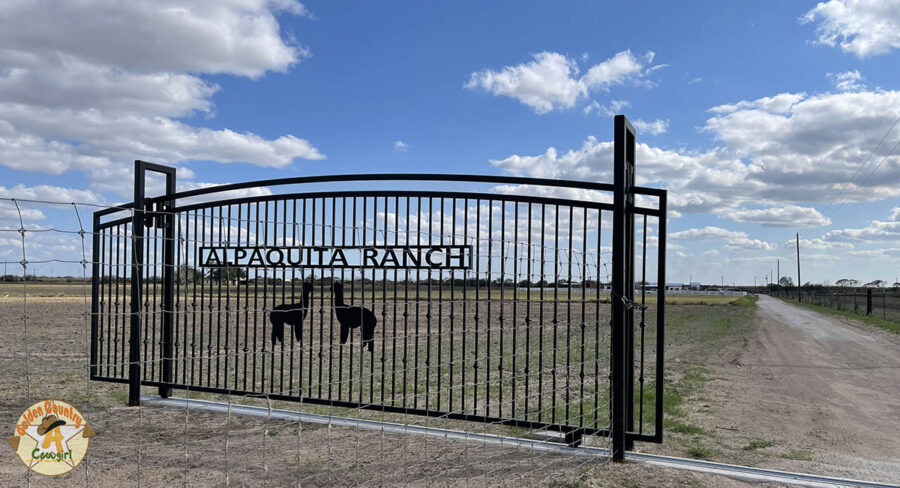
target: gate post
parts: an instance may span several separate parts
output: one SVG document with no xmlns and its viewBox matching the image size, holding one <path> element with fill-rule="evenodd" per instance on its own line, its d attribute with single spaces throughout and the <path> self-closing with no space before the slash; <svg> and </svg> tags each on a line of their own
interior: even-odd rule
<svg viewBox="0 0 900 488">
<path fill-rule="evenodd" d="M 175 168 L 136 160 L 134 171 L 134 195 L 132 223 L 132 247 L 131 292 L 129 346 L 129 387 L 128 406 L 140 406 L 141 364 L 141 349 L 142 309 L 141 310 L 144 239 L 144 230 L 146 221 L 146 174 L 148 170 L 164 174 L 166 178 L 166 194 L 172 194 L 175 190 Z M 172 364 L 171 366 L 173 326 L 172 315 L 174 296 L 174 274 L 172 268 L 174 264 L 174 225 L 166 225 L 163 256 L 164 262 L 163 330 L 162 367 L 163 383 L 171 382 Z M 151 215 L 150 226 L 158 222 L 175 223 L 170 214 L 161 220 Z M 160 396 L 168 396 L 172 388 L 164 386 L 160 388 Z M 163 206 L 164 210 L 170 206 L 168 201 Z"/>
<path fill-rule="evenodd" d="M 135 161 L 134 178 L 134 193 L 132 221 L 132 261 L 130 286 L 131 290 L 129 343 L 129 385 L 128 406 L 140 406 L 140 392 L 141 370 L 140 358 L 141 352 L 140 342 L 141 320 L 141 279 L 143 268 L 143 246 L 144 224 L 145 169 L 141 161 Z"/>
<path fill-rule="evenodd" d="M 873 302 L 872 298 L 873 296 L 872 292 L 872 288 L 867 288 L 867 294 L 866 315 L 868 316 L 872 314 L 873 308 Z"/>
<path fill-rule="evenodd" d="M 614 121 L 614 181 L 611 306 L 612 310 L 611 337 L 611 373 L 612 417 L 611 421 L 612 457 L 613 461 L 624 461 L 625 450 L 631 448 L 627 440 L 626 432 L 633 429 L 633 315 L 634 281 L 634 213 L 635 131 L 624 115 L 616 115 Z"/>
<path fill-rule="evenodd" d="M 164 226 L 163 259 L 163 288 L 162 307 L 163 311 L 162 320 L 163 332 L 161 380 L 165 385 L 159 387 L 159 396 L 166 399 L 171 395 L 173 379 L 173 368 L 172 361 L 174 350 L 174 312 L 175 276 L 176 272 L 175 265 L 175 216 L 172 210 L 175 204 L 174 200 L 167 199 L 161 202 L 158 208 L 162 213 L 161 219 L 156 221 Z M 176 193 L 176 173 L 174 168 L 166 168 L 166 196 Z"/>
</svg>

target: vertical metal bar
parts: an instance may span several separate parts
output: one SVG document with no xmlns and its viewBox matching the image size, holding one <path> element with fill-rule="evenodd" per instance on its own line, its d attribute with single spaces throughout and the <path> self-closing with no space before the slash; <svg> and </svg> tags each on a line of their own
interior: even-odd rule
<svg viewBox="0 0 900 488">
<path fill-rule="evenodd" d="M 584 414 L 585 392 L 584 382 L 585 376 L 585 356 L 586 324 L 587 260 L 587 246 L 588 210 L 585 206 L 583 210 L 582 236 L 581 283 L 582 285 L 581 290 L 582 294 L 581 299 L 581 315 L 580 330 L 581 334 L 580 347 L 580 369 L 579 378 L 580 388 L 579 415 L 580 419 L 579 426 L 584 428 L 585 422 Z M 598 276 L 596 287 L 596 294 L 599 303 L 599 293 L 600 285 Z M 595 404 L 594 406 L 595 410 L 599 406 Z"/>
<path fill-rule="evenodd" d="M 342 399 L 343 383 L 343 357 L 344 355 L 342 342 L 338 347 L 339 358 L 338 361 L 338 376 L 339 380 L 338 391 L 338 400 Z M 347 244 L 346 232 L 347 228 L 347 218 L 349 214 L 347 211 L 347 206 L 348 198 L 343 196 L 342 203 L 342 223 L 341 242 L 342 246 Z M 331 325 L 334 326 L 334 309 L 332 306 L 331 315 Z M 342 267 L 341 272 L 341 281 L 344 282 L 344 270 Z M 350 368 L 351 382 L 352 386 L 352 362 Z M 352 399 L 351 398 L 348 392 L 348 400 Z"/>
<path fill-rule="evenodd" d="M 334 398 L 332 393 L 333 387 L 333 381 L 334 370 L 333 366 L 334 338 L 334 312 L 333 307 L 329 307 L 329 316 L 330 320 L 329 329 L 329 364 L 328 368 L 329 370 L 328 399 Z M 337 213 L 336 209 L 337 199 L 332 196 L 331 203 L 332 216 L 331 223 L 331 242 L 332 246 L 336 246 L 335 240 L 336 238 L 336 217 Z M 334 269 L 331 269 L 331 280 L 334 284 Z M 342 212 L 345 212 L 345 205 L 342 204 Z M 338 389 L 338 396 L 340 396 L 340 389 Z M 341 202 L 345 203 L 345 199 Z M 292 271 L 292 279 L 293 277 L 293 269 Z M 324 304 L 324 296 L 322 300 Z"/>
<path fill-rule="evenodd" d="M 505 234 L 506 228 L 505 224 L 506 218 L 506 204 L 503 200 L 499 202 L 501 206 L 500 257 L 500 285 L 499 314 L 498 318 L 499 328 L 499 349 L 498 372 L 499 379 L 498 392 L 498 406 L 497 417 L 503 417 L 503 364 L 505 356 L 504 339 L 504 317 L 503 308 L 505 304 L 504 290 L 505 274 Z M 514 413 L 509 416 L 514 416 Z"/>
<path fill-rule="evenodd" d="M 531 378 L 530 374 L 531 370 L 531 311 L 532 305 L 531 301 L 532 275 L 532 202 L 527 202 L 527 217 L 526 278 L 527 282 L 526 295 L 526 309 L 525 326 L 526 337 L 525 341 L 526 355 L 524 384 L 525 382 L 524 397 L 524 419 L 528 420 L 530 413 L 529 407 Z"/>
<path fill-rule="evenodd" d="M 655 437 L 654 442 L 663 443 L 663 421 L 664 380 L 665 324 L 666 291 L 664 286 L 658 286 L 657 303 L 657 331 L 656 354 L 656 374 Z M 657 283 L 666 283 L 666 251 L 667 229 L 667 192 L 663 191 L 659 198 L 659 207 L 660 215 L 658 223 L 658 248 Z"/>
<path fill-rule="evenodd" d="M 448 411 L 453 411 L 454 369 L 455 358 L 454 351 L 454 333 L 455 311 L 455 271 L 451 270 L 449 279 L 450 283 L 450 299 L 449 326 L 450 330 L 449 335 L 449 347 L 450 349 L 448 362 L 449 376 Z M 455 246 L 456 236 L 456 207 L 457 201 L 454 197 L 451 201 L 451 225 L 450 244 Z"/>
<path fill-rule="evenodd" d="M 121 313 L 116 322 L 116 337 L 115 344 L 117 353 L 114 364 L 119 364 L 120 368 L 119 376 L 124 377 L 130 371 L 129 362 L 126 358 L 126 347 L 130 347 L 130 343 L 126 339 L 126 327 L 130 328 L 130 308 L 126 308 L 125 302 L 128 290 L 127 279 L 128 267 L 133 265 L 133 261 L 129 260 L 129 256 L 132 251 L 133 246 L 129 246 L 128 224 L 117 225 L 117 274 L 120 269 L 122 276 L 121 280 L 117 279 L 116 291 L 117 303 L 117 314 Z M 119 281 L 121 281 L 121 302 L 119 302 Z M 121 324 L 118 323 L 121 317 Z"/>
<path fill-rule="evenodd" d="M 462 386 L 460 394 L 460 412 L 466 412 L 466 394 L 467 390 L 466 379 L 466 367 L 468 328 L 467 329 L 468 306 L 469 298 L 468 293 L 469 289 L 468 287 L 469 277 L 466 271 L 463 274 L 463 282 L 462 323 L 462 341 L 461 348 L 462 348 L 460 369 L 461 383 Z M 469 201 L 467 197 L 463 202 L 463 244 L 469 244 L 468 235 Z M 476 264 L 476 278 L 477 276 L 477 262 Z M 473 259 L 470 255 L 469 260 Z"/>
<path fill-rule="evenodd" d="M 263 273 L 263 293 L 261 314 L 262 330 L 262 348 L 263 358 L 261 362 L 261 381 L 262 385 L 261 392 L 265 392 L 266 378 L 266 370 L 265 365 L 268 352 L 270 366 L 269 385 L 269 391 L 274 393 L 274 383 L 275 347 L 273 343 L 271 350 L 267 349 L 270 341 L 268 330 L 269 322 L 266 317 L 266 312 L 270 306 L 268 294 L 268 275 L 269 267 L 262 267 Z M 268 246 L 269 240 L 269 201 L 265 201 L 264 207 L 263 224 L 263 246 Z M 273 282 L 274 280 L 274 273 L 273 271 Z"/>
<path fill-rule="evenodd" d="M 374 405 L 375 388 L 374 384 L 375 372 L 374 348 L 369 354 L 370 358 L 369 393 L 369 402 Z M 373 247 L 377 247 L 377 238 L 378 200 L 377 196 L 373 198 L 373 226 L 372 231 Z M 376 287 L 376 270 L 373 266 L 371 271 L 372 281 L 372 312 L 375 313 Z M 360 317 L 360 324 L 364 319 Z M 363 352 L 366 349 L 361 346 Z M 363 301 L 363 307 L 366 305 Z"/>
<path fill-rule="evenodd" d="M 221 359 L 221 345 L 222 307 L 222 281 L 227 281 L 230 275 L 230 269 L 227 265 L 227 259 L 225 268 L 219 268 L 219 273 L 216 288 L 216 339 L 215 358 L 216 362 L 215 383 L 217 389 L 220 385 Z M 222 207 L 217 207 L 212 209 L 213 215 L 218 214 L 218 222 L 216 239 L 212 244 L 221 246 L 223 229 Z"/>
<path fill-rule="evenodd" d="M 251 350 L 249 346 L 250 316 L 249 310 L 250 304 L 249 290 L 250 274 L 248 270 L 244 288 L 245 303 L 244 304 L 244 335 L 242 351 L 244 356 L 243 367 L 243 389 L 247 392 L 248 366 L 248 357 Z M 246 216 L 247 216 L 246 229 L 246 247 L 250 246 L 250 233 L 251 218 L 250 203 L 247 203 Z M 255 387 L 255 381 L 251 384 L 251 388 Z M 254 322 L 254 338 L 255 336 L 255 320 Z M 251 370 L 251 375 L 256 375 Z M 252 353 L 255 355 L 255 348 Z M 254 274 L 254 282 L 256 281 Z M 254 295 L 254 303 L 255 301 L 255 293 Z"/>
<path fill-rule="evenodd" d="M 141 324 L 141 291 L 142 281 L 141 277 L 143 257 L 145 190 L 145 168 L 143 162 L 135 160 L 134 175 L 134 207 L 132 217 L 133 257 L 132 255 L 131 286 L 130 328 L 129 347 L 129 406 L 140 406 L 140 398 L 141 366 L 140 362 L 141 350 L 140 340 Z"/>
<path fill-rule="evenodd" d="M 257 359 L 258 351 L 257 347 L 258 329 L 258 313 L 259 309 L 258 300 L 259 295 L 258 291 L 259 273 L 258 268 L 254 270 L 253 288 L 254 286 L 253 301 L 253 335 L 252 358 L 252 374 L 251 389 L 255 391 L 263 386 L 257 386 Z M 260 231 L 259 227 L 260 219 L 260 206 L 258 202 L 255 205 L 255 227 L 254 240 L 255 246 L 259 247 L 259 239 Z M 248 207 L 248 226 L 249 228 L 249 220 L 250 213 Z M 248 241 L 250 233 L 248 228 Z M 263 341 L 267 340 L 263 335 Z"/>
<path fill-rule="evenodd" d="M 540 224 L 541 228 L 540 247 L 540 270 L 539 293 L 539 330 L 538 359 L 538 421 L 542 421 L 543 417 L 543 401 L 544 353 L 544 336 L 543 332 L 544 318 L 544 288 L 546 287 L 545 276 L 545 261 L 546 205 L 541 202 L 541 215 Z"/>
<path fill-rule="evenodd" d="M 319 319 L 319 329 L 318 366 L 318 386 L 317 390 L 319 399 L 322 397 L 323 387 L 324 340 L 324 294 L 324 268 L 320 277 L 320 296 Z M 321 206 L 321 238 L 322 246 L 325 246 L 327 231 L 326 204 L 326 199 L 322 197 Z"/>
<path fill-rule="evenodd" d="M 364 353 L 365 355 L 364 349 L 360 346 L 359 365 L 359 394 L 358 399 L 359 403 L 363 403 L 364 387 Z M 363 197 L 362 218 L 362 231 L 361 242 L 363 246 L 366 246 L 366 222 L 368 213 L 367 208 L 368 197 Z M 360 271 L 361 281 L 361 307 L 365 307 L 365 281 L 366 273 L 365 260 L 363 260 L 363 265 Z"/>
<path fill-rule="evenodd" d="M 414 306 L 415 304 L 415 321 L 414 325 L 415 329 L 414 364 L 414 390 L 413 407 L 418 409 L 419 383 L 419 344 L 420 340 L 419 327 L 420 308 L 419 304 L 420 300 L 420 287 L 421 277 L 419 268 L 417 266 L 416 271 L 416 291 Z M 417 196 L 417 221 L 416 242 L 417 246 L 421 245 L 421 208 L 422 198 Z"/>
<path fill-rule="evenodd" d="M 228 280 L 225 281 L 225 347 L 224 351 L 225 357 L 225 370 L 222 376 L 225 389 L 228 389 L 228 378 L 231 372 L 229 368 L 230 358 L 232 348 L 231 345 L 231 283 L 232 277 L 229 273 Z M 225 244 L 231 246 L 231 204 L 226 215 L 225 238 Z M 241 275 L 239 267 L 235 271 L 236 280 L 240 280 Z M 237 382 L 234 386 L 237 387 Z"/>
<path fill-rule="evenodd" d="M 314 322 L 314 311 L 311 307 L 308 314 L 309 318 L 309 334 L 307 342 L 308 352 L 308 373 L 307 396 L 312 397 L 314 368 L 313 361 L 313 338 L 315 337 Z M 311 198 L 311 216 L 312 218 L 310 227 L 311 231 L 311 235 L 310 239 L 312 246 L 316 246 L 317 198 Z M 319 313 L 320 325 L 323 318 L 322 313 L 324 306 L 324 276 L 320 274 L 319 307 Z M 311 299 L 311 305 L 315 300 Z M 324 228 L 323 230 L 323 241 L 324 239 Z"/>
<path fill-rule="evenodd" d="M 512 349 L 512 365 L 511 412 L 512 416 L 518 418 L 517 403 L 517 366 L 518 324 L 518 281 L 519 283 L 518 264 L 519 260 L 518 247 L 519 213 L 519 202 L 514 202 L 514 218 L 513 253 L 513 280 L 512 333 L 513 335 L 512 340 L 513 344 Z"/>
<path fill-rule="evenodd" d="M 156 337 L 157 315 L 156 311 L 157 283 L 157 232 L 153 224 L 155 217 L 144 219 L 150 230 L 145 230 L 145 239 L 150 242 L 145 242 L 145 256 L 144 260 L 145 278 L 144 309 L 145 319 L 143 325 L 144 342 L 142 352 L 142 375 L 143 379 L 155 380 L 156 352 Z M 154 253 L 151 261 L 151 248 Z M 150 302 L 152 298 L 152 306 Z"/>
<path fill-rule="evenodd" d="M 403 337 L 403 356 L 402 360 L 403 370 L 403 392 L 402 403 L 403 407 L 407 407 L 407 391 L 409 363 L 408 352 L 409 351 L 408 344 L 409 333 L 408 329 L 409 321 L 409 270 L 404 270 L 404 300 L 403 323 L 404 336 Z M 410 197 L 406 195 L 406 231 L 404 241 L 405 246 L 409 246 L 410 222 Z"/>
<path fill-rule="evenodd" d="M 239 272 L 235 293 L 235 303 L 234 307 L 235 313 L 235 323 L 234 350 L 235 355 L 234 360 L 234 377 L 233 388 L 238 390 L 239 380 L 239 374 L 240 368 L 238 359 L 240 352 L 239 344 L 240 340 L 240 316 L 241 280 Z M 241 239 L 242 209 L 242 204 L 237 204 L 237 222 L 235 227 L 236 231 L 235 244 L 239 246 Z M 249 274 L 242 279 L 245 281 L 249 278 Z M 229 245 L 231 244 L 229 236 Z"/>
<path fill-rule="evenodd" d="M 387 323 L 386 319 L 387 311 L 387 290 L 386 292 L 388 274 L 386 269 L 382 269 L 382 294 L 381 317 L 381 322 L 383 330 L 381 334 L 381 349 L 380 354 L 381 376 L 380 395 L 381 393 L 381 404 L 385 405 L 386 375 L 386 341 Z M 387 248 L 388 242 L 389 201 L 386 195 L 384 199 L 383 245 Z M 394 329 L 394 337 L 396 334 L 396 323 Z M 373 289 L 373 303 L 374 301 L 374 287 Z M 392 377 L 392 389 L 393 387 L 393 375 Z"/>
<path fill-rule="evenodd" d="M 493 199 L 488 201 L 488 228 L 487 267 L 486 271 L 487 287 L 487 293 L 486 314 L 487 318 L 485 326 L 486 333 L 485 356 L 485 390 L 484 394 L 485 402 L 485 416 L 489 418 L 490 414 L 491 396 L 490 392 L 491 376 L 491 370 L 490 361 L 492 352 L 491 349 L 491 323 L 492 287 L 492 256 L 493 212 Z"/>
<path fill-rule="evenodd" d="M 425 406 L 426 410 L 431 410 L 431 391 L 430 387 L 431 383 L 431 349 L 432 327 L 432 278 L 433 272 L 429 269 L 427 272 L 427 297 L 426 320 L 426 361 L 425 359 L 426 373 Z M 430 247 L 433 243 L 433 198 L 428 197 L 428 241 Z"/>
<path fill-rule="evenodd" d="M 391 405 L 396 405 L 396 385 L 397 367 L 396 365 L 397 355 L 397 284 L 399 271 L 395 268 L 393 273 L 394 277 L 392 290 L 393 298 L 393 313 L 392 352 L 391 356 L 392 362 L 391 393 Z M 399 215 L 400 209 L 399 200 L 399 196 L 394 196 L 394 232 L 395 236 L 394 243 L 395 248 L 399 246 Z M 387 242 L 387 235 L 385 239 Z"/>
<path fill-rule="evenodd" d="M 438 329 L 437 360 L 437 396 L 436 394 L 437 405 L 436 410 L 441 410 L 442 379 L 443 375 L 443 338 L 443 270 L 439 270 L 438 275 L 439 290 L 438 293 L 438 319 L 437 323 Z M 440 204 L 439 244 L 443 245 L 444 239 L 444 231 L 445 209 L 444 210 L 445 199 L 441 196 Z"/>
<path fill-rule="evenodd" d="M 116 352 L 119 344 L 112 339 L 118 339 L 119 305 L 118 293 L 119 271 L 119 256 L 120 250 L 117 230 L 118 226 L 108 228 L 106 232 L 109 236 L 109 244 L 108 248 L 109 260 L 109 284 L 107 290 L 107 305 L 106 356 L 106 375 L 109 377 L 115 374 L 115 368 Z M 115 289 L 115 302 L 113 299 L 113 289 Z M 113 259 L 113 252 L 115 249 L 115 259 Z M 116 238 L 114 244 L 113 239 L 114 233 Z M 113 306 L 115 306 L 115 312 L 113 315 Z"/>
<path fill-rule="evenodd" d="M 280 347 L 280 351 L 279 392 L 290 395 L 290 388 L 285 389 L 284 380 L 285 346 L 287 345 L 290 352 L 293 335 L 292 328 L 287 327 L 282 330 L 283 335 Z M 282 247 L 286 248 L 287 199 L 282 201 Z M 281 271 L 282 276 L 281 287 L 281 304 L 286 303 L 286 268 L 282 266 Z M 277 287 L 277 267 L 273 272 L 273 311 L 275 307 L 278 298 Z M 272 242 L 277 246 L 278 216 L 278 206 L 276 202 L 275 207 L 274 229 L 275 237 Z"/>
<path fill-rule="evenodd" d="M 612 401 L 613 408 L 611 429 L 612 437 L 612 457 L 614 461 L 624 461 L 624 454 L 627 447 L 626 440 L 628 405 L 633 402 L 633 397 L 629 399 L 628 376 L 632 374 L 628 362 L 629 355 L 628 326 L 629 307 L 628 298 L 629 287 L 633 295 L 633 283 L 628 282 L 629 266 L 628 259 L 634 257 L 628 252 L 629 238 L 629 218 L 633 203 L 634 164 L 633 157 L 634 130 L 624 116 L 618 114 L 615 118 L 614 139 L 614 192 L 613 239 L 612 302 L 612 349 L 611 353 Z"/>
<path fill-rule="evenodd" d="M 557 396 L 557 366 L 558 344 L 558 324 L 559 288 L 560 279 L 559 272 L 559 205 L 555 205 L 554 210 L 554 252 L 553 256 L 554 266 L 553 305 L 553 317 L 552 321 L 553 335 L 553 343 L 552 358 L 553 366 L 551 370 L 552 387 L 551 390 L 551 422 L 556 424 Z"/>
<path fill-rule="evenodd" d="M 488 200 L 488 241 L 487 256 L 488 260 L 485 275 L 487 279 L 487 319 L 484 327 L 487 338 L 484 347 L 484 413 L 485 417 L 491 417 L 491 302 L 494 298 L 491 294 L 491 273 L 494 271 L 491 265 L 494 239 L 494 200 Z"/>
<path fill-rule="evenodd" d="M 352 401 L 353 397 L 353 377 L 354 371 L 353 361 L 354 355 L 352 347 L 348 347 L 349 351 L 348 374 L 349 374 L 348 391 L 348 401 Z M 352 199 L 352 218 L 351 241 L 351 246 L 356 247 L 357 211 L 357 198 L 355 195 Z M 355 297 L 355 268 L 351 268 L 351 288 L 350 303 L 353 304 Z M 362 380 L 360 377 L 360 383 Z"/>
<path fill-rule="evenodd" d="M 175 216 L 172 211 L 176 202 L 168 198 L 161 203 L 163 215 L 162 220 L 164 228 L 163 235 L 163 300 L 162 307 L 163 311 L 162 324 L 163 328 L 162 347 L 162 383 L 173 384 L 173 376 L 175 293 Z M 166 196 L 176 193 L 176 175 L 173 167 L 171 171 L 166 173 Z M 171 394 L 171 386 L 159 387 L 159 397 L 168 398 Z"/>
<path fill-rule="evenodd" d="M 201 351 L 205 338 L 206 350 L 206 387 L 210 386 L 211 382 L 212 362 L 212 341 L 213 319 L 213 285 L 212 276 L 210 277 L 208 290 L 210 294 L 206 308 L 207 317 L 207 330 L 202 329 L 202 319 L 201 322 Z M 202 227 L 203 240 L 205 243 L 207 231 L 206 211 L 204 208 L 201 213 L 202 217 L 201 227 Z M 210 209 L 209 232 L 209 240 L 211 245 L 214 244 L 213 239 L 213 226 L 214 214 L 212 209 Z M 201 290 L 201 305 L 206 298 L 203 287 Z M 202 383 L 202 359 L 201 362 L 201 372 L 200 377 Z"/>
<path fill-rule="evenodd" d="M 641 435 L 643 432 L 643 413 L 644 385 L 645 333 L 646 289 L 646 276 L 647 222 L 647 216 L 643 215 L 642 249 L 642 263 L 641 288 L 640 333 L 640 361 L 639 368 L 640 372 L 639 379 L 639 395 L 638 406 L 639 410 L 638 431 Z M 665 287 L 664 282 L 657 286 Z"/>
<path fill-rule="evenodd" d="M 481 279 L 479 270 L 481 265 L 480 256 L 481 243 L 480 239 L 481 207 L 481 200 L 476 198 L 476 202 L 475 251 L 475 311 L 473 319 L 475 328 L 474 335 L 475 342 L 474 347 L 473 376 L 474 380 L 473 389 L 473 413 L 477 413 L 478 409 L 478 381 L 479 357 L 480 315 L 480 285 Z"/>
<path fill-rule="evenodd" d="M 199 281 L 202 287 L 205 277 L 201 274 L 198 280 L 193 281 L 192 312 L 191 355 L 190 357 L 191 373 L 190 385 L 196 385 L 195 364 L 199 364 L 202 369 L 202 364 L 197 359 L 196 346 L 197 348 L 197 317 L 199 311 L 200 317 L 200 326 L 202 331 L 202 305 L 198 309 L 197 298 L 197 281 Z M 194 237 L 193 244 L 195 265 L 199 265 L 200 261 L 198 244 L 202 243 L 202 238 L 198 231 L 198 212 L 194 209 L 193 216 L 193 232 Z M 202 299 L 202 289 L 201 290 L 201 301 Z"/>
<path fill-rule="evenodd" d="M 99 232 L 100 216 L 95 213 L 93 216 L 92 235 L 92 273 L 91 288 L 92 292 L 91 307 L 91 333 L 89 375 L 90 379 L 94 379 L 97 375 L 98 351 L 100 336 L 99 331 L 101 326 L 99 312 L 100 308 L 101 280 L 100 272 L 101 252 L 101 244 L 102 238 Z"/>
<path fill-rule="evenodd" d="M 599 425 L 600 385 L 599 381 L 600 375 L 599 369 L 600 349 L 600 298 L 599 293 L 601 284 L 600 277 L 600 269 L 602 261 L 602 210 L 597 210 L 597 219 L 596 268 L 597 294 L 595 302 L 594 333 L 594 403 L 595 407 L 593 424 L 596 429 Z M 612 295 L 610 289 L 610 308 L 612 308 Z M 607 413 L 606 417 L 611 419 L 611 409 Z M 609 325 L 612 326 L 612 317 L 611 315 Z"/>
<path fill-rule="evenodd" d="M 569 209 L 569 221 L 567 255 L 567 294 L 566 317 L 566 364 L 565 387 L 565 423 L 570 425 L 570 418 L 571 386 L 570 382 L 571 370 L 571 326 L 572 320 L 571 313 L 572 291 L 572 257 L 574 209 L 570 204 Z"/>
</svg>

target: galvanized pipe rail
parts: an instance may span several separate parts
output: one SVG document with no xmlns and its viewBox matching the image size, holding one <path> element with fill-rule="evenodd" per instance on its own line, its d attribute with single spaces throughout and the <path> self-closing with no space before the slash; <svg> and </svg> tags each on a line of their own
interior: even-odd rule
<svg viewBox="0 0 900 488">
<path fill-rule="evenodd" d="M 344 427 L 403 435 L 420 435 L 455 441 L 468 441 L 534 451 L 580 456 L 589 456 L 603 459 L 611 457 L 611 450 L 603 448 L 586 446 L 574 448 L 563 443 L 482 433 L 475 433 L 441 428 L 326 415 L 304 413 L 295 411 L 190 399 L 141 396 L 143 405 L 193 410 L 202 412 L 231 413 L 244 416 L 314 424 Z M 771 482 L 808 487 L 825 487 L 894 488 L 898 486 L 885 483 L 775 470 L 642 453 L 628 452 L 625 457 L 626 461 L 639 462 L 672 468 L 725 476 L 752 482 Z"/>
</svg>

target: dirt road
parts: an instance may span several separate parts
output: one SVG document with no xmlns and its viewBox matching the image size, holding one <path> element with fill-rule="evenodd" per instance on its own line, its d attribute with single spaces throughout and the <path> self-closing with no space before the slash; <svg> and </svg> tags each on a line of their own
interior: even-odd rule
<svg viewBox="0 0 900 488">
<path fill-rule="evenodd" d="M 732 429 L 807 450 L 816 469 L 846 476 L 900 482 L 900 337 L 870 327 L 843 321 L 837 317 L 818 313 L 762 295 L 758 303 L 759 326 L 756 333 L 730 351 L 722 351 L 724 377 L 716 381 L 725 397 L 720 422 Z"/>
</svg>

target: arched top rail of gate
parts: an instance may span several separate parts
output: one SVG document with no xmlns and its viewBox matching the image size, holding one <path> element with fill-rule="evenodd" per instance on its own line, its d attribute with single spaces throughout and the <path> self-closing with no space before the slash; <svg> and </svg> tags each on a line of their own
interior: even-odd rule
<svg viewBox="0 0 900 488">
<path fill-rule="evenodd" d="M 254 188 L 327 183 L 390 181 L 417 181 L 502 184 L 577 189 L 613 193 L 614 184 L 574 180 L 488 175 L 398 173 L 346 174 L 308 176 L 259 180 L 219 185 L 146 198 L 145 202 L 149 206 L 165 201 L 176 203 L 170 209 L 175 212 L 210 207 L 297 198 L 311 198 L 357 196 L 388 196 L 436 198 L 461 198 L 568 205 L 604 210 L 613 210 L 613 203 L 557 197 L 529 195 L 525 193 L 467 192 L 417 190 L 346 190 L 288 193 L 251 196 L 199 202 L 177 206 L 179 200 Z M 98 217 L 129 211 L 135 207 L 133 202 L 94 212 Z M 634 187 L 634 194 L 658 198 L 666 195 L 666 190 L 644 187 Z M 633 211 L 638 215 L 661 216 L 659 208 L 636 206 Z"/>
</svg>

